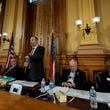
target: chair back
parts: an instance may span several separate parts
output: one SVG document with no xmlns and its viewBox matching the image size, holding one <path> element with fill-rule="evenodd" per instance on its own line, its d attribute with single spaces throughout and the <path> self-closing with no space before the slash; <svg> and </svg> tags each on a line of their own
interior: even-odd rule
<svg viewBox="0 0 110 110">
<path fill-rule="evenodd" d="M 100 91 L 100 84 L 101 80 L 100 75 L 101 74 L 106 70 L 97 70 L 93 71 L 93 81 L 95 85 L 96 90 L 99 91 Z"/>
<path fill-rule="evenodd" d="M 2 65 L 0 65 L 0 75 L 1 73 Z"/>
</svg>

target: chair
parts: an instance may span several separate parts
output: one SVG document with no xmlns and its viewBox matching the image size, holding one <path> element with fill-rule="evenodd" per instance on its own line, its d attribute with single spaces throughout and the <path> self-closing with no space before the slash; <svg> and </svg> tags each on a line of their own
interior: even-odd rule
<svg viewBox="0 0 110 110">
<path fill-rule="evenodd" d="M 22 89 L 22 85 L 18 84 L 12 84 L 9 91 L 11 93 L 21 95 Z"/>
<path fill-rule="evenodd" d="M 100 75 L 101 74 L 105 71 L 103 70 L 97 70 L 93 71 L 93 82 L 95 87 L 97 91 L 100 91 L 100 84 L 101 80 Z"/>
<path fill-rule="evenodd" d="M 0 65 L 0 75 L 1 73 L 2 65 Z"/>
</svg>

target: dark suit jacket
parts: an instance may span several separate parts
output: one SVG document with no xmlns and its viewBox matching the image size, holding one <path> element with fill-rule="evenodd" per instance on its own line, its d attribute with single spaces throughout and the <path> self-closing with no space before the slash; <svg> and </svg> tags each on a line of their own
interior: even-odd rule
<svg viewBox="0 0 110 110">
<path fill-rule="evenodd" d="M 82 71 L 78 69 L 75 73 L 75 77 L 74 82 L 76 85 L 76 89 L 86 89 L 86 80 L 85 73 Z M 64 71 L 63 69 L 62 76 L 62 82 L 66 82 L 68 79 L 68 77 L 70 73 L 70 69 L 65 69 Z"/>
<path fill-rule="evenodd" d="M 108 75 L 108 71 L 103 71 L 105 72 L 101 73 L 99 77 L 100 77 L 99 87 L 99 91 L 104 92 L 110 92 L 110 81 L 107 80 L 107 78 L 110 78 L 109 73 Z"/>
<path fill-rule="evenodd" d="M 23 77 L 23 72 L 22 68 L 17 65 L 16 66 L 9 70 L 10 71 L 6 70 L 8 71 L 3 75 L 10 77 L 12 77 L 16 79 L 21 80 L 25 77 Z"/>
<path fill-rule="evenodd" d="M 38 46 L 34 52 L 35 53 L 31 56 L 29 56 L 30 62 L 29 64 L 30 68 L 28 76 L 28 80 L 33 81 L 39 81 L 40 82 L 44 76 L 44 68 L 43 63 L 44 51 L 44 47 L 40 46 Z"/>
</svg>

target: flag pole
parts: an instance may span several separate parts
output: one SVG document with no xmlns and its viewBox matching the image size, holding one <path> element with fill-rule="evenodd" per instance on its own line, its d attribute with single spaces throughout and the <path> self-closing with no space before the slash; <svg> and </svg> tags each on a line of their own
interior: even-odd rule
<svg viewBox="0 0 110 110">
<path fill-rule="evenodd" d="M 54 81 L 55 83 L 55 56 L 56 44 L 54 34 L 53 32 L 51 35 L 51 40 L 50 53 L 50 80 Z"/>
<path fill-rule="evenodd" d="M 10 59 L 14 56 L 16 55 L 14 51 L 14 42 L 13 33 L 12 31 L 12 36 L 11 37 L 8 51 L 8 55 L 6 64 L 5 69 L 8 69 L 10 66 Z"/>
</svg>

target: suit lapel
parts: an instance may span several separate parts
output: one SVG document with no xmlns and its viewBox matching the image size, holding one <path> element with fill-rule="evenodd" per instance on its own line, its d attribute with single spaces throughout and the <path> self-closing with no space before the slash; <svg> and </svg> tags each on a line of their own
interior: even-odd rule
<svg viewBox="0 0 110 110">
<path fill-rule="evenodd" d="M 78 78 L 78 73 L 79 75 L 78 71 L 78 69 L 75 73 L 74 83 L 75 82 L 76 82 Z"/>
<path fill-rule="evenodd" d="M 39 49 L 39 45 L 34 51 L 33 55 L 37 53 Z"/>
</svg>

